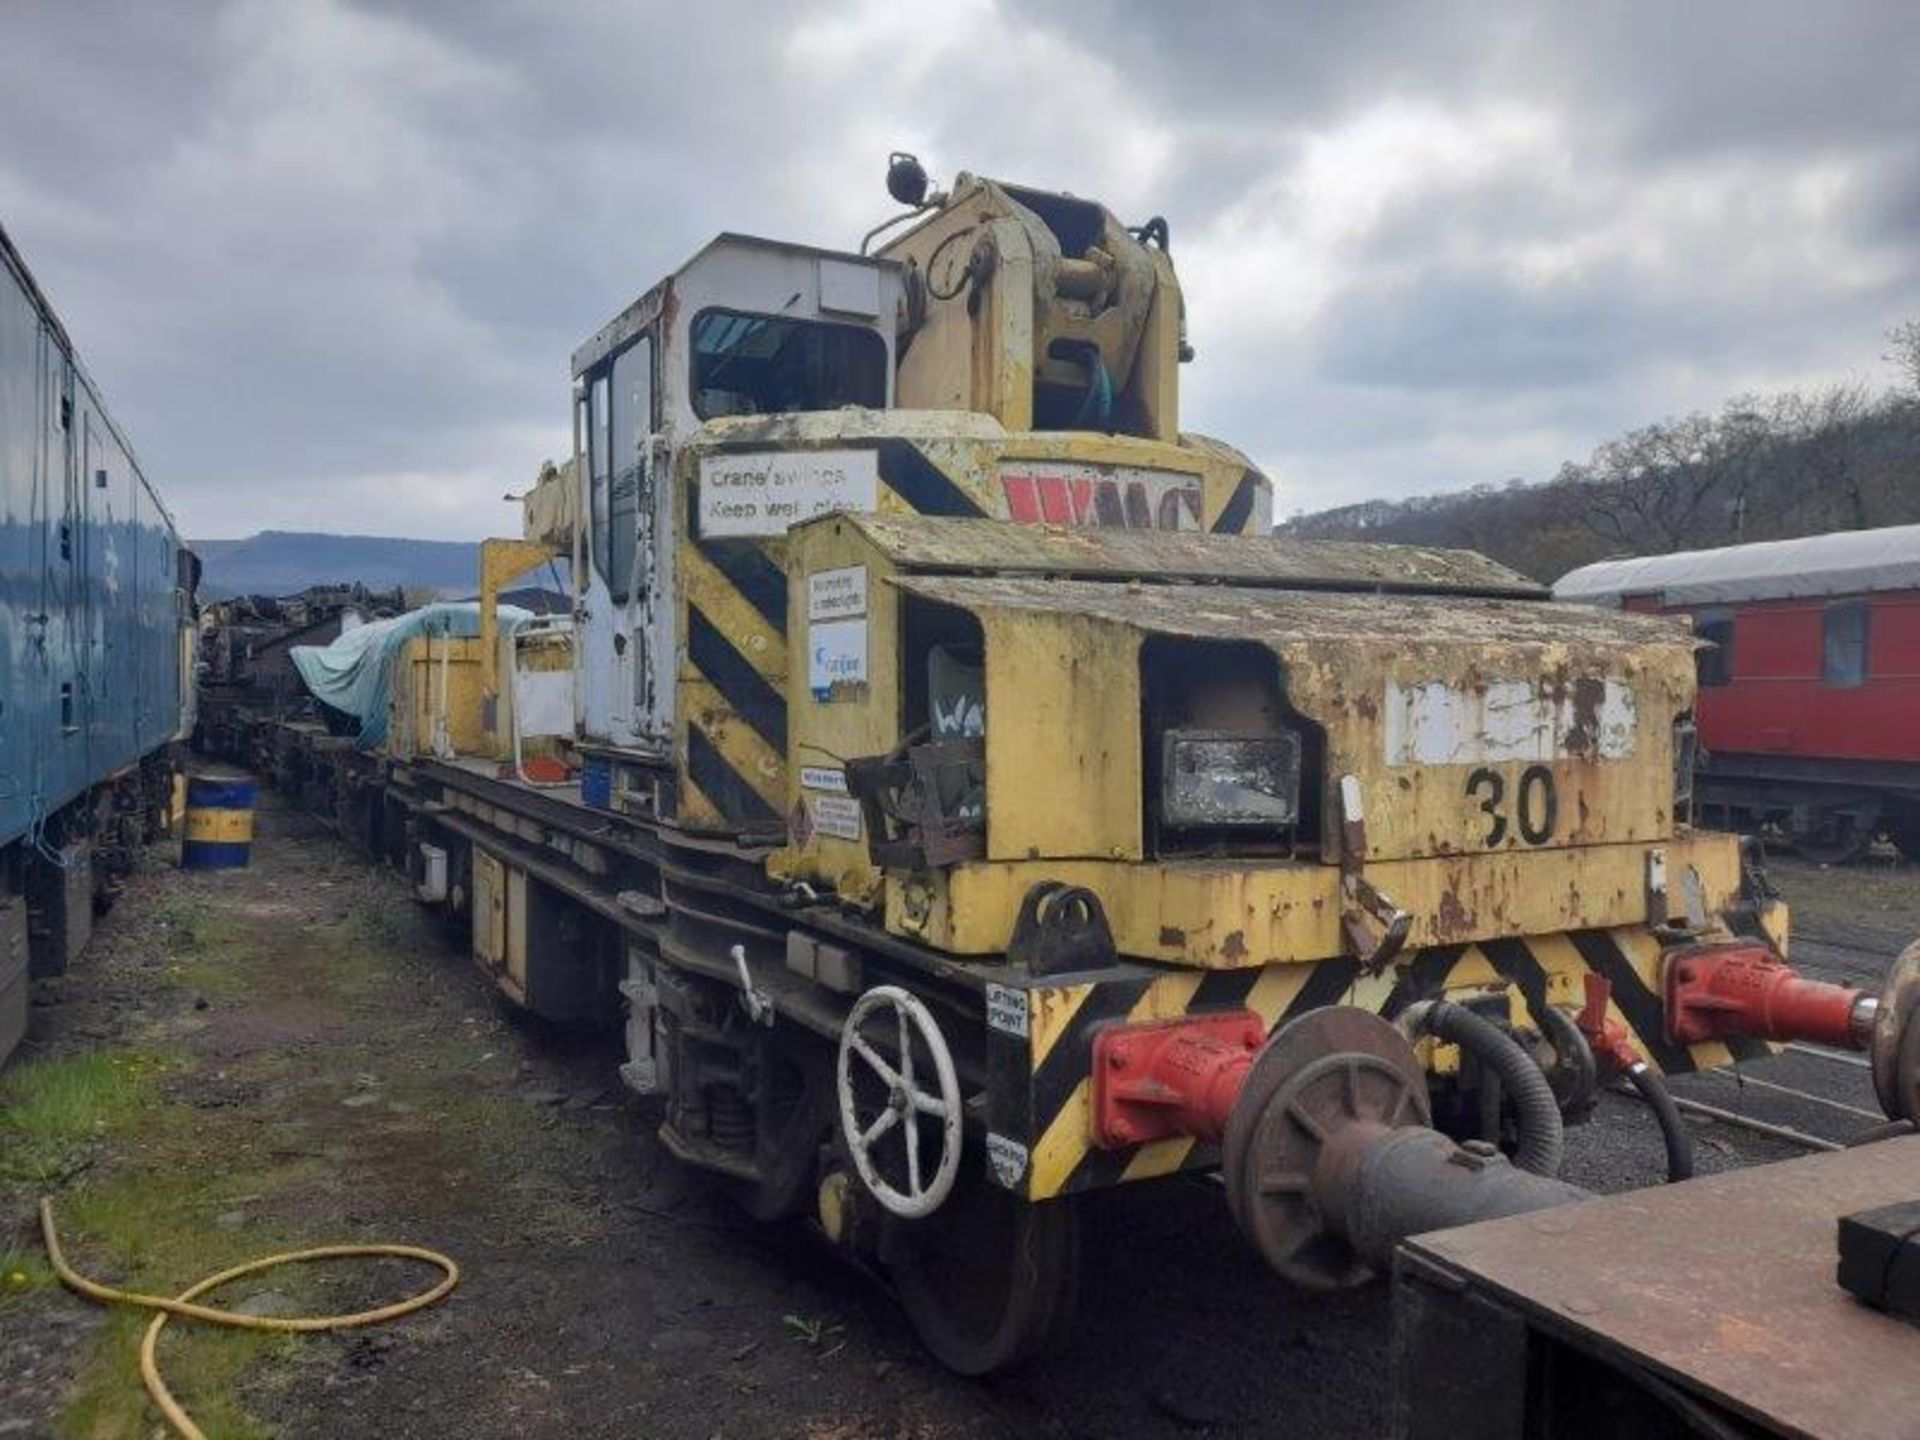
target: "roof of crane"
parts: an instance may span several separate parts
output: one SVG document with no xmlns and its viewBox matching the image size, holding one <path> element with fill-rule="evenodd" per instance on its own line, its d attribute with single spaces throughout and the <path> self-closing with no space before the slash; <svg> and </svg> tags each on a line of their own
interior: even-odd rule
<svg viewBox="0 0 1920 1440">
<path fill-rule="evenodd" d="M 995 519 L 836 514 L 830 520 L 854 525 L 894 562 L 909 569 L 1094 579 L 1129 579 L 1290 589 L 1445 593 L 1532 599 L 1546 598 L 1544 586 L 1472 551 L 1383 544 L 1283 540 L 1269 537 L 1137 529 L 1023 525 Z"/>
<path fill-rule="evenodd" d="M 1071 615 L 1128 627 L 1146 633 L 1202 639 L 1333 646 L 1348 654 L 1359 648 L 1411 651 L 1423 646 L 1496 643 L 1508 649 L 1670 646 L 1693 650 L 1695 640 L 1671 618 L 1548 605 L 1530 601 L 1486 600 L 1467 606 L 1446 595 L 1307 594 L 1291 589 L 1100 583 L 1027 577 L 906 575 L 890 582 L 911 595 L 978 613 L 993 611 L 1053 616 Z"/>
<path fill-rule="evenodd" d="M 1570 572 L 1553 586 L 1555 599 L 1618 604 L 1631 596 L 1652 596 L 1662 605 L 1702 604 L 1920 589 L 1920 525 L 1907 525 L 1595 563 Z"/>
</svg>

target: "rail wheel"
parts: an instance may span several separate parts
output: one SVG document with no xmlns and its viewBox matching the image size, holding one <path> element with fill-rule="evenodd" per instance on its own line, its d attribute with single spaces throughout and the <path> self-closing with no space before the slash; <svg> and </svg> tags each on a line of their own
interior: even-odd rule
<svg viewBox="0 0 1920 1440">
<path fill-rule="evenodd" d="M 1079 1218 L 1070 1199 L 1031 1204 L 977 1178 L 958 1188 L 938 1214 L 920 1221 L 888 1220 L 880 1254 L 901 1303 L 922 1342 L 944 1366 L 963 1375 L 980 1376 L 1010 1367 L 1049 1348 L 1070 1326 L 1078 1291 L 1080 1256 Z"/>
<path fill-rule="evenodd" d="M 1803 857 L 1817 864 L 1834 865 L 1846 863 L 1864 854 L 1872 840 L 1874 826 L 1862 823 L 1856 816 L 1840 811 L 1816 811 L 1809 815 L 1807 827 L 1790 831 L 1790 838 Z"/>
</svg>

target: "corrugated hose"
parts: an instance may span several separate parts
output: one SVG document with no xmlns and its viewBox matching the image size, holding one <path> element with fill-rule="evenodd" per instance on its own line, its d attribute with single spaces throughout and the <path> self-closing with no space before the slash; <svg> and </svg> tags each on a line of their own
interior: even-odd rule
<svg viewBox="0 0 1920 1440">
<path fill-rule="evenodd" d="M 343 1330 L 380 1324 L 426 1308 L 445 1298 L 460 1282 L 460 1269 L 452 1259 L 431 1249 L 399 1244 L 356 1244 L 325 1246 L 275 1254 L 236 1265 L 199 1281 L 172 1298 L 118 1290 L 81 1276 L 67 1261 L 59 1244 L 50 1199 L 39 1202 L 42 1236 L 53 1270 L 65 1286 L 100 1303 L 125 1305 L 157 1312 L 144 1334 L 140 1350 L 140 1372 L 149 1395 L 178 1434 L 190 1440 L 206 1440 L 202 1432 L 164 1383 L 157 1364 L 157 1341 L 168 1320 L 175 1315 L 230 1328 L 285 1332 L 309 1332 Z M 345 1315 L 304 1317 L 257 1316 L 195 1304 L 197 1298 L 231 1281 L 283 1265 L 333 1259 L 374 1257 L 410 1259 L 442 1269 L 443 1279 L 415 1296 L 381 1307 Z"/>
</svg>

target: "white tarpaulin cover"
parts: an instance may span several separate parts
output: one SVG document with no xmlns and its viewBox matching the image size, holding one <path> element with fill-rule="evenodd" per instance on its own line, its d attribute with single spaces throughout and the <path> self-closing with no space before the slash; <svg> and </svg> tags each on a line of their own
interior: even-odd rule
<svg viewBox="0 0 1920 1440">
<path fill-rule="evenodd" d="M 1652 596 L 1661 605 L 1691 605 L 1920 589 L 1920 525 L 1907 525 L 1595 563 L 1569 572 L 1553 586 L 1556 600 L 1619 605 L 1628 596 Z"/>
<path fill-rule="evenodd" d="M 480 605 L 476 602 L 438 603 L 346 631 L 327 647 L 295 646 L 289 656 L 310 692 L 327 705 L 359 719 L 358 745 L 370 749 L 385 740 L 388 724 L 388 700 L 391 689 L 390 662 L 408 640 L 420 634 L 453 638 L 474 638 L 480 634 Z M 504 605 L 498 607 L 499 630 L 507 635 L 531 618 L 531 611 Z"/>
</svg>

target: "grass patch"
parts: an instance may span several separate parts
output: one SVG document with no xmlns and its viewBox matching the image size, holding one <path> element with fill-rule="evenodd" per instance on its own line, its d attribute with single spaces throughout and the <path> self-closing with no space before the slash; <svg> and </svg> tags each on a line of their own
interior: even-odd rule
<svg viewBox="0 0 1920 1440">
<path fill-rule="evenodd" d="M 311 1157 L 284 1158 L 261 1154 L 261 1128 L 239 1112 L 203 1112 L 159 1099 L 141 1114 L 136 1135 L 128 1135 L 99 1168 L 65 1188 L 55 1199 L 56 1220 L 70 1261 L 81 1273 L 111 1286 L 148 1293 L 175 1294 L 193 1282 L 245 1259 L 311 1242 L 258 1215 L 259 1202 L 313 1179 L 324 1163 Z M 218 1329 L 185 1322 L 170 1326 L 161 1354 L 163 1374 L 208 1436 L 251 1437 L 268 1433 L 243 1407 L 244 1384 L 258 1366 L 293 1355 L 299 1336 Z M 138 1341 L 151 1315 L 117 1306 L 93 1339 L 59 1432 L 83 1440 L 148 1436 L 153 1430 L 137 1367 Z M 209 1298 L 216 1304 L 234 1304 L 256 1290 L 271 1288 L 303 1301 L 309 1282 L 298 1266 L 234 1284 Z M 228 1210 L 247 1217 L 238 1225 L 220 1223 Z"/>
<path fill-rule="evenodd" d="M 348 913 L 350 924 L 365 940 L 378 947 L 403 950 L 418 949 L 431 938 L 422 907 L 384 871 L 370 868 L 352 888 L 354 892 Z"/>
<path fill-rule="evenodd" d="M 194 994 L 215 1000 L 234 1002 L 248 999 L 259 991 L 262 979 L 273 977 L 268 967 L 256 967 L 249 948 L 258 944 L 238 921 L 204 910 L 195 924 L 193 944 L 173 947 L 168 978 Z"/>
<path fill-rule="evenodd" d="M 183 1060 L 144 1052 L 113 1050 L 32 1061 L 0 1077 L 0 1197 L 12 1192 L 28 1209 L 41 1192 L 52 1191 L 63 1244 L 78 1270 L 106 1284 L 153 1293 L 174 1294 L 195 1280 L 256 1254 L 293 1247 L 299 1240 L 251 1220 L 253 1202 L 311 1179 L 321 1161 L 263 1154 L 267 1131 L 242 1110 L 204 1112 L 168 1094 L 192 1095 L 193 1078 L 168 1086 L 188 1068 Z M 268 1433 L 242 1408 L 242 1383 L 258 1365 L 292 1353 L 297 1337 L 176 1324 L 163 1345 L 163 1367 L 184 1402 L 209 1436 L 251 1437 Z M 147 1436 L 154 1430 L 137 1370 L 138 1341 L 150 1315 L 117 1307 L 93 1338 L 59 1432 L 83 1440 Z M 0 1249 L 0 1309 L 29 1305 L 59 1284 L 37 1243 Z M 282 1271 L 251 1284 L 297 1293 L 299 1273 Z M 216 1218 L 229 1209 L 249 1214 L 249 1224 L 223 1228 Z M 215 1298 L 233 1302 L 250 1292 L 248 1281 Z"/>
<path fill-rule="evenodd" d="M 534 1156 L 559 1170 L 567 1156 L 560 1115 L 528 1112 L 513 1074 L 514 1048 L 487 1025 L 454 1025 L 420 994 L 421 968 L 442 958 L 434 923 L 388 875 L 331 867 L 313 875 L 313 894 L 296 907 L 258 890 L 164 894 L 144 912 L 158 955 L 142 952 L 140 982 L 177 1003 L 139 1045 L 180 1047 L 178 1063 L 126 1050 L 28 1064 L 0 1081 L 0 1202 L 26 1202 L 51 1190 L 63 1245 L 81 1273 L 123 1289 L 166 1295 L 250 1257 L 354 1236 L 329 1202 L 341 1189 L 342 1153 L 361 1143 L 402 1171 L 383 1184 L 431 1184 L 443 1149 L 462 1162 L 505 1172 Z M 252 1437 L 270 1432 L 248 1409 L 275 1414 L 275 1392 L 306 1372 L 286 1362 L 313 1353 L 300 1337 L 172 1324 L 161 1347 L 161 1369 L 209 1436 Z M 86 1440 L 152 1436 L 156 1425 L 136 1367 L 146 1313 L 115 1307 L 87 1339 L 57 1433 Z M 267 1289 L 286 1295 L 302 1313 L 338 1313 L 414 1291 L 418 1276 L 353 1265 L 285 1268 L 240 1281 L 210 1298 L 225 1306 Z M 0 1227 L 0 1307 L 18 1303 L 17 1323 L 30 1323 L 57 1284 L 30 1235 Z M 550 1201 L 565 1231 L 589 1239 L 608 1222 L 559 1186 Z M 446 1086 L 443 1076 L 471 1069 L 493 1047 L 507 1078 L 498 1086 Z M 414 1119 L 389 1120 L 384 1108 L 339 1109 L 348 1076 Z M 206 1021 L 190 1019 L 184 1001 L 212 1001 Z"/>
<path fill-rule="evenodd" d="M 155 1079 L 169 1067 L 165 1059 L 137 1052 L 117 1050 L 35 1060 L 18 1066 L 0 1079 L 0 1180 L 28 1186 L 42 1186 L 59 1181 L 81 1167 L 90 1149 L 121 1129 L 152 1099 Z"/>
<path fill-rule="evenodd" d="M 178 954 L 192 951 L 200 945 L 211 915 L 204 902 L 191 896 L 174 893 L 166 896 L 157 907 L 157 919 L 165 935 L 169 949 Z"/>
<path fill-rule="evenodd" d="M 51 1289 L 59 1283 L 39 1248 L 30 1249 L 11 1247 L 0 1248 L 0 1311 L 34 1293 Z"/>
<path fill-rule="evenodd" d="M 223 1440 L 262 1440 L 273 1432 L 245 1412 L 240 1397 L 243 1383 L 256 1366 L 292 1355 L 299 1339 L 293 1335 L 220 1329 L 175 1320 L 160 1343 L 160 1370 L 177 1397 L 206 1435 Z M 150 1313 L 117 1307 L 95 1338 L 93 1358 L 82 1375 L 80 1388 L 61 1417 L 58 1433 L 69 1440 L 105 1440 L 156 1434 L 148 1397 L 138 1377 L 136 1357 L 140 1339 L 151 1319 Z"/>
</svg>

